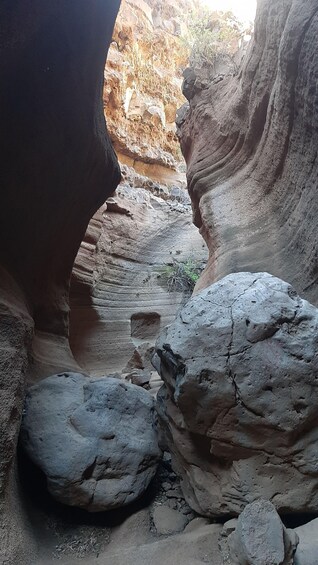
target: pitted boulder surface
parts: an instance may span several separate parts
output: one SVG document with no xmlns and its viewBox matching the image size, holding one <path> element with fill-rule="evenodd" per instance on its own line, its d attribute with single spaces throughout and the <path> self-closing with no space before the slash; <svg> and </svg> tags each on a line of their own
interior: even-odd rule
<svg viewBox="0 0 318 565">
<path fill-rule="evenodd" d="M 239 517 L 236 529 L 229 537 L 229 542 L 233 563 L 240 565 L 293 565 L 294 561 L 293 558 L 298 542 L 298 537 L 293 530 L 287 530 L 284 526 L 277 512 L 272 504 L 268 501 L 263 500 L 259 500 L 247 506 Z"/>
<path fill-rule="evenodd" d="M 92 511 L 103 511 L 126 505 L 141 496 L 154 476 L 161 455 L 157 440 L 153 399 L 144 389 L 113 378 L 106 377 L 94 380 L 77 373 L 65 373 L 52 376 L 31 387 L 28 392 L 21 433 L 21 442 L 24 449 L 34 463 L 40 467 L 46 476 L 49 491 L 57 500 L 67 505 L 76 506 Z"/>
<path fill-rule="evenodd" d="M 282 512 L 318 511 L 318 466 L 315 454 L 318 437 L 317 415 L 318 401 L 318 309 L 300 298 L 289 284 L 266 273 L 237 273 L 226 277 L 193 297 L 158 340 L 156 349 L 161 360 L 160 372 L 165 384 L 159 393 L 158 405 L 163 431 L 163 440 L 172 452 L 174 469 L 181 476 L 184 493 L 190 505 L 199 513 L 210 517 L 231 514 L 239 514 L 247 504 L 259 498 L 270 500 Z"/>
</svg>

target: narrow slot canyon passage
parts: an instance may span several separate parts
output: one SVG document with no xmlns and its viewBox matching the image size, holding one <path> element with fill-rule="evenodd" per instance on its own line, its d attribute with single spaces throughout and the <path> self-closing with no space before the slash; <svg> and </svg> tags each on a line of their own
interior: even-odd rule
<svg viewBox="0 0 318 565">
<path fill-rule="evenodd" d="M 316 0 L 94 0 L 50 0 L 13 0 L 0 4 L 0 113 L 1 117 L 0 188 L 0 565 L 318 565 L 318 240 L 317 236 L 318 50 L 318 13 Z"/>
</svg>

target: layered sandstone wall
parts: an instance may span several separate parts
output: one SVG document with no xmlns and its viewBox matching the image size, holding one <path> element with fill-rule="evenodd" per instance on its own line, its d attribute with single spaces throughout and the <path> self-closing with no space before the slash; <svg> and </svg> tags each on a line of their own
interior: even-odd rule
<svg viewBox="0 0 318 565">
<path fill-rule="evenodd" d="M 208 81 L 189 72 L 185 90 L 190 104 L 179 113 L 179 133 L 183 153 L 187 162 L 189 191 L 193 202 L 194 220 L 208 244 L 210 255 L 208 267 L 200 282 L 203 287 L 229 273 L 239 271 L 267 271 L 292 283 L 301 294 L 317 304 L 318 298 L 317 276 L 318 272 L 317 255 L 318 239 L 315 221 L 318 211 L 317 186 L 317 153 L 318 119 L 317 92 L 317 44 L 318 14 L 316 1 L 286 0 L 259 0 L 254 35 L 242 68 L 236 76 L 216 76 Z"/>
<path fill-rule="evenodd" d="M 102 375 L 117 372 L 127 372 L 134 367 L 151 369 L 150 358 L 155 341 L 161 329 L 172 321 L 186 297 L 181 289 L 169 290 L 166 275 L 172 265 L 190 262 L 198 266 L 205 265 L 207 257 L 206 245 L 193 224 L 189 197 L 184 189 L 177 189 L 171 193 L 164 186 L 161 190 L 147 179 L 126 168 L 126 175 L 113 198 L 108 199 L 91 220 L 74 265 L 71 289 L 71 313 L 70 342 L 73 353 L 80 366 L 93 375 Z"/>
<path fill-rule="evenodd" d="M 175 118 L 177 109 L 185 100 L 181 90 L 183 69 L 187 63 L 189 48 L 186 42 L 188 16 L 197 2 L 190 0 L 173 0 L 163 3 L 156 0 L 123 0 L 116 23 L 105 71 L 104 102 L 109 132 L 121 164 L 124 178 L 117 195 L 98 211 L 92 219 L 76 259 L 71 286 L 71 317 L 70 340 L 72 351 L 79 365 L 93 375 L 124 371 L 131 367 L 150 367 L 149 353 L 161 328 L 172 321 L 184 298 L 183 292 L 169 292 L 164 279 L 164 271 L 174 262 L 183 263 L 195 259 L 196 264 L 206 263 L 206 247 L 196 228 L 192 225 L 190 200 L 186 191 L 185 164 L 181 154 L 176 132 Z M 140 327 L 135 335 L 136 316 Z"/>
</svg>

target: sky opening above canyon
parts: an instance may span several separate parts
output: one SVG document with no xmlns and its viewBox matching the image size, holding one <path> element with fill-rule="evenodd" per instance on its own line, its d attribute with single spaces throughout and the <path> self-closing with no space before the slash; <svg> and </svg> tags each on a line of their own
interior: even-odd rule
<svg viewBox="0 0 318 565">
<path fill-rule="evenodd" d="M 232 11 L 239 20 L 245 23 L 249 22 L 253 22 L 255 18 L 256 8 L 256 0 L 203 0 L 203 3 L 210 7 L 212 10 L 223 11 Z"/>
</svg>

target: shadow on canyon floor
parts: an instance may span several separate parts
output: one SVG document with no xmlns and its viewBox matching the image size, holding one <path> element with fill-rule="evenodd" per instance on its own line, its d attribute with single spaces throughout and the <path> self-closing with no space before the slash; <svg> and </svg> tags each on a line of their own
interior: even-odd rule
<svg viewBox="0 0 318 565">
<path fill-rule="evenodd" d="M 154 500 L 158 491 L 159 476 L 155 477 L 145 494 L 137 501 L 126 507 L 107 512 L 91 513 L 77 508 L 64 505 L 56 501 L 47 490 L 45 475 L 20 450 L 18 459 L 19 477 L 25 498 L 25 504 L 30 524 L 36 535 L 40 551 L 51 555 L 54 559 L 59 559 L 63 556 L 72 556 L 78 558 L 84 558 L 89 555 L 97 557 L 103 551 L 110 541 L 111 531 L 125 522 L 129 517 L 143 509 L 149 507 Z"/>
<path fill-rule="evenodd" d="M 36 533 L 40 549 L 52 555 L 53 559 L 60 559 L 64 556 L 78 558 L 83 558 L 90 556 L 98 557 L 103 552 L 110 541 L 112 530 L 122 525 L 128 518 L 142 510 L 150 507 L 159 495 L 161 485 L 165 478 L 165 461 L 162 461 L 157 474 L 144 495 L 138 500 L 126 507 L 107 512 L 93 513 L 61 504 L 54 500 L 47 490 L 45 476 L 20 450 L 18 463 L 21 486 L 25 495 L 25 502 L 31 526 Z M 286 527 L 294 528 L 304 524 L 318 516 L 313 514 L 303 514 L 293 515 L 287 514 L 281 517 Z M 224 523 L 229 517 L 214 521 Z"/>
</svg>

